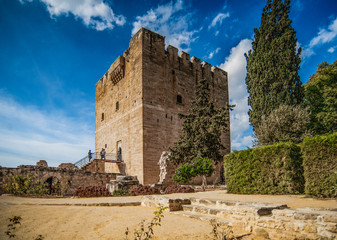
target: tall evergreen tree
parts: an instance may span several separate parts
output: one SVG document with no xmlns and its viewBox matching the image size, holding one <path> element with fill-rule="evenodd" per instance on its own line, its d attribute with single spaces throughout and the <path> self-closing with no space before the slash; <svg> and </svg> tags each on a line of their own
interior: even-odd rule
<svg viewBox="0 0 337 240">
<path fill-rule="evenodd" d="M 331 133 L 337 131 L 337 65 L 337 60 L 330 65 L 326 62 L 319 64 L 316 73 L 311 76 L 304 86 L 305 88 L 305 101 L 310 111 L 310 130 L 315 134 L 322 134 Z"/>
<path fill-rule="evenodd" d="M 214 101 L 210 99 L 210 91 L 206 79 L 201 79 L 198 83 L 196 89 L 195 98 L 192 102 L 191 108 L 188 114 L 182 114 L 178 115 L 184 120 L 182 127 L 182 133 L 179 139 L 170 150 L 171 151 L 170 160 L 176 164 L 185 163 L 191 163 L 194 158 L 208 158 L 216 162 L 222 161 L 224 146 L 222 143 L 221 138 L 222 133 L 228 130 L 229 126 L 227 125 L 229 118 L 229 106 L 219 108 L 215 108 Z"/>
<path fill-rule="evenodd" d="M 291 26 L 292 21 L 289 18 L 290 4 L 290 0 L 274 0 L 268 0 L 261 17 L 261 24 L 259 29 L 254 29 L 255 33 L 252 48 L 245 56 L 247 61 L 247 69 L 246 82 L 249 94 L 248 103 L 251 108 L 249 111 L 250 122 L 254 129 L 258 126 L 263 115 L 267 117 L 273 110 L 278 108 L 281 104 L 290 105 L 300 105 L 303 101 L 303 87 L 298 72 L 301 59 L 300 58 L 301 49 L 297 50 L 296 46 L 297 42 L 295 30 Z"/>
</svg>

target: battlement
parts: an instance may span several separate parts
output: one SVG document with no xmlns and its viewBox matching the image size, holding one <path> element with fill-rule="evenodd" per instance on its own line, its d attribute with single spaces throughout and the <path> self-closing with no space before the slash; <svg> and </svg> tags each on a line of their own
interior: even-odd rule
<svg viewBox="0 0 337 240">
<path fill-rule="evenodd" d="M 198 58 L 194 56 L 190 57 L 190 54 L 184 51 L 179 51 L 176 47 L 169 45 L 165 48 L 165 38 L 166 37 L 142 27 L 131 39 L 129 43 L 129 48 L 124 52 L 123 56 L 119 56 L 110 67 L 108 71 L 104 74 L 97 84 L 101 83 L 102 86 L 107 80 L 112 82 L 114 86 L 121 80 L 122 80 L 125 74 L 125 65 L 128 61 L 129 57 L 146 56 L 154 61 L 160 62 L 160 65 L 165 64 L 174 69 L 178 69 L 187 73 L 188 74 L 193 74 L 193 70 L 201 71 L 203 75 L 207 75 L 212 76 L 216 73 L 217 76 L 224 75 L 227 79 L 227 72 L 220 68 L 213 66 L 209 63 L 204 61 L 203 62 Z"/>
</svg>

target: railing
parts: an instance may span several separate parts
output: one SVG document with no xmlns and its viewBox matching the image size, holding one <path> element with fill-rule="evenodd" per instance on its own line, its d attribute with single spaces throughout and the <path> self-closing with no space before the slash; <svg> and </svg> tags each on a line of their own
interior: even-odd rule
<svg viewBox="0 0 337 240">
<path fill-rule="evenodd" d="M 117 156 L 117 154 L 111 153 L 106 153 L 104 156 L 104 157 L 100 155 L 100 153 L 93 152 L 92 154 L 91 152 L 91 158 L 90 160 L 88 155 L 84 157 L 78 161 L 73 164 L 79 168 L 83 167 L 86 164 L 95 159 L 113 160 L 119 161 L 121 160 L 120 157 Z"/>
</svg>

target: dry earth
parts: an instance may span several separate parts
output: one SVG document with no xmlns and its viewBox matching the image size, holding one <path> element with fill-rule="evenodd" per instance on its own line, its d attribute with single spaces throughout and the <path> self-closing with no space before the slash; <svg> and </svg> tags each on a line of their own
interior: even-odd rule
<svg viewBox="0 0 337 240">
<path fill-rule="evenodd" d="M 47 199 L 25 198 L 14 197 L 3 194 L 0 198 L 0 239 L 6 239 L 7 237 L 4 232 L 7 230 L 8 218 L 15 215 L 22 217 L 21 226 L 16 230 L 17 239 L 35 239 L 39 234 L 43 235 L 45 240 L 54 239 L 88 239 L 92 240 L 99 239 L 125 239 L 125 231 L 128 226 L 132 234 L 142 220 L 150 221 L 153 216 L 154 208 L 143 207 L 139 206 L 107 207 L 63 205 L 64 204 L 79 204 L 102 203 L 106 202 L 113 203 L 121 202 L 123 203 L 140 201 L 140 197 L 121 197 L 78 199 L 67 198 L 65 199 Z M 222 199 L 232 201 L 251 202 L 274 203 L 288 204 L 291 208 L 309 207 L 337 209 L 337 200 L 320 200 L 304 197 L 306 196 L 276 196 L 254 195 L 241 195 L 227 194 L 222 191 L 215 191 L 190 194 L 174 194 L 169 196 L 176 197 L 191 197 L 215 199 Z M 161 227 L 154 227 L 155 239 L 210 239 L 211 225 L 207 222 L 176 215 L 169 212 L 165 212 Z"/>
</svg>

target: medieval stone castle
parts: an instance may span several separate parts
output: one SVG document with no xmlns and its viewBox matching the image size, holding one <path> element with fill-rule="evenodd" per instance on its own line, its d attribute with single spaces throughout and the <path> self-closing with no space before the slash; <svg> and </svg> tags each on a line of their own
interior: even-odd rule
<svg viewBox="0 0 337 240">
<path fill-rule="evenodd" d="M 123 56 L 119 56 L 100 80 L 96 84 L 95 152 L 99 152 L 103 147 L 108 153 L 121 154 L 123 163 L 123 168 L 119 165 L 106 162 L 105 172 L 121 172 L 127 175 L 137 176 L 141 184 L 152 184 L 158 182 L 160 171 L 158 163 L 162 153 L 168 150 L 179 137 L 181 132 L 182 120 L 178 118 L 178 113 L 187 113 L 190 107 L 191 100 L 193 100 L 197 81 L 203 78 L 207 80 L 211 91 L 211 98 L 215 100 L 218 106 L 225 106 L 229 103 L 228 94 L 228 81 L 226 72 L 205 62 L 195 57 L 190 58 L 189 53 L 181 52 L 178 56 L 178 49 L 168 45 L 165 51 L 165 37 L 144 28 L 141 28 L 130 41 L 128 50 L 124 52 Z M 229 131 L 223 134 L 223 142 L 228 153 L 230 150 L 230 135 Z"/>
</svg>

